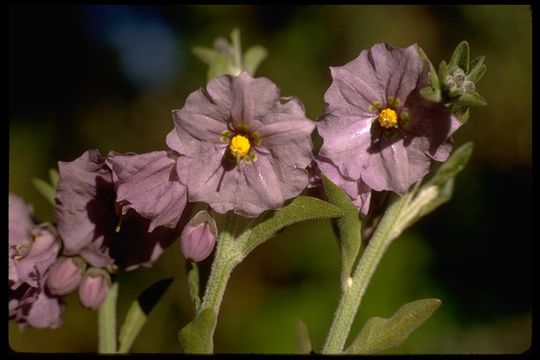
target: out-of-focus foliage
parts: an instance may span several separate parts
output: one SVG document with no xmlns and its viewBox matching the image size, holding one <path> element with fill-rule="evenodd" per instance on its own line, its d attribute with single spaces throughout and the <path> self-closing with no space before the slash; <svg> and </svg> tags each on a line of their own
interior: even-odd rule
<svg viewBox="0 0 540 360">
<path fill-rule="evenodd" d="M 323 95 L 331 81 L 328 66 L 341 66 L 378 41 L 402 47 L 418 42 L 434 64 L 449 58 L 460 40 L 468 40 L 472 58 L 485 54 L 488 70 L 477 87 L 489 105 L 471 108 L 469 120 L 454 137 L 456 146 L 473 140 L 475 150 L 468 166 L 456 180 L 452 200 L 419 222 L 392 244 L 368 289 L 351 334 L 358 334 L 366 320 L 374 316 L 388 317 L 404 303 L 421 298 L 440 298 L 443 306 L 402 345 L 385 353 L 513 353 L 527 350 L 531 340 L 531 246 L 532 40 L 531 9 L 527 6 L 239 6 L 211 5 L 201 6 L 9 6 L 9 189 L 33 205 L 40 220 L 52 220 L 51 206 L 32 185 L 32 177 L 47 179 L 48 171 L 58 161 L 71 161 L 90 148 L 98 148 L 103 155 L 111 150 L 140 153 L 165 148 L 164 137 L 173 127 L 171 110 L 181 108 L 188 94 L 205 84 L 207 67 L 190 53 L 192 46 L 211 46 L 216 37 L 226 37 L 235 26 L 241 30 L 244 49 L 258 43 L 268 49 L 268 58 L 258 67 L 257 76 L 266 76 L 280 86 L 283 96 L 298 96 L 305 104 L 308 117 L 315 120 L 324 108 Z M 295 353 L 295 323 L 301 318 L 308 328 L 314 351 L 320 350 L 339 297 L 340 255 L 329 220 L 296 224 L 255 250 L 233 273 L 223 303 L 214 341 L 217 352 Z M 138 293 L 159 279 L 172 277 L 176 279 L 152 313 L 131 350 L 135 352 L 179 352 L 177 332 L 193 318 L 184 262 L 176 242 L 153 267 L 120 275 L 119 324 Z M 69 296 L 62 329 L 19 331 L 15 323 L 9 323 L 9 344 L 16 351 L 95 352 L 97 343 L 96 313 L 81 308 L 76 295 Z"/>
</svg>

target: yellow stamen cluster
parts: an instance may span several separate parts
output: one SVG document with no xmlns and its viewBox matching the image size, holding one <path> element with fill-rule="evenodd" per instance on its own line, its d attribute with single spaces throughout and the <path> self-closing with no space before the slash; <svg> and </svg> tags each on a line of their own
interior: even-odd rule
<svg viewBox="0 0 540 360">
<path fill-rule="evenodd" d="M 393 127 L 396 128 L 398 127 L 398 118 L 397 114 L 395 110 L 389 108 L 385 108 L 380 112 L 378 116 L 379 124 L 383 127 L 388 129 Z"/>
<path fill-rule="evenodd" d="M 239 158 L 243 157 L 248 154 L 249 151 L 251 146 L 248 138 L 242 135 L 235 135 L 231 140 L 229 147 L 229 149 L 231 153 L 235 158 Z"/>
</svg>

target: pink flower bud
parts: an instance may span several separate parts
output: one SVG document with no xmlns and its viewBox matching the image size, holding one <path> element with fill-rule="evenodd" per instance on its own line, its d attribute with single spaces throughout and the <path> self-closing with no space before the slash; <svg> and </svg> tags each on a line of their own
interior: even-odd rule
<svg viewBox="0 0 540 360">
<path fill-rule="evenodd" d="M 208 257 L 212 251 L 215 245 L 217 236 L 217 229 L 214 218 L 207 212 L 203 210 L 198 212 L 186 225 L 181 235 L 181 249 L 185 258 L 196 262 L 200 262 Z"/>
<path fill-rule="evenodd" d="M 79 288 L 79 298 L 83 306 L 95 310 L 99 309 L 105 300 L 107 296 L 110 284 L 110 278 L 108 273 L 104 270 L 96 268 L 90 268 L 82 278 Z"/>
<path fill-rule="evenodd" d="M 52 266 L 49 271 L 47 282 L 47 286 L 51 294 L 62 296 L 73 292 L 79 285 L 86 269 L 86 263 L 81 257 L 60 257 Z"/>
</svg>

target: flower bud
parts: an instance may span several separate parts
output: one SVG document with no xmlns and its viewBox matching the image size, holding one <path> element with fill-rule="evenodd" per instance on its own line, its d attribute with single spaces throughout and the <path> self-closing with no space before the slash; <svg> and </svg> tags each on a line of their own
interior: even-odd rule
<svg viewBox="0 0 540 360">
<path fill-rule="evenodd" d="M 79 288 L 79 298 L 83 306 L 95 310 L 99 309 L 105 300 L 107 296 L 110 284 L 110 278 L 108 273 L 102 269 L 94 268 L 90 268 L 82 278 Z"/>
<path fill-rule="evenodd" d="M 199 262 L 207 258 L 210 254 L 215 246 L 217 235 L 217 229 L 214 218 L 206 211 L 202 210 L 197 213 L 187 224 L 181 234 L 181 249 L 185 258 L 192 261 Z"/>
<path fill-rule="evenodd" d="M 79 285 L 86 269 L 86 263 L 81 257 L 60 257 L 52 266 L 49 271 L 47 282 L 47 286 L 51 294 L 62 296 L 73 292 Z"/>
</svg>

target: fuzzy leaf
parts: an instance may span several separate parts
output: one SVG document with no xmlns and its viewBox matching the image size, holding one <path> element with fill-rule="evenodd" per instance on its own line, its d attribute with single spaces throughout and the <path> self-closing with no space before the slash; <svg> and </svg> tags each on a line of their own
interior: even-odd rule
<svg viewBox="0 0 540 360">
<path fill-rule="evenodd" d="M 439 185 L 437 196 L 430 202 L 421 208 L 415 220 L 414 220 L 407 225 L 410 226 L 419 219 L 431 212 L 443 204 L 449 201 L 453 194 L 455 179 L 456 178 L 452 177 L 447 180 L 440 186 Z"/>
<path fill-rule="evenodd" d="M 349 196 L 340 188 L 324 175 L 321 175 L 322 179 L 326 198 L 330 203 L 340 208 L 343 212 L 343 216 L 335 219 L 339 234 L 339 244 L 341 251 L 342 264 L 341 269 L 341 281 L 342 287 L 345 287 L 348 279 L 351 275 L 353 266 L 360 249 L 361 243 L 361 222 L 359 218 L 359 210 L 352 202 Z"/>
<path fill-rule="evenodd" d="M 129 309 L 123 324 L 120 330 L 119 339 L 119 353 L 127 353 L 131 347 L 138 334 L 146 322 L 147 318 L 146 314 L 142 310 L 138 302 L 134 301 L 131 305 Z"/>
<path fill-rule="evenodd" d="M 299 319 L 296 324 L 296 346 L 297 354 L 310 354 L 312 350 L 311 342 L 309 337 L 309 333 L 307 328 L 303 321 Z"/>
<path fill-rule="evenodd" d="M 474 91 L 472 92 L 464 93 L 455 100 L 453 102 L 456 104 L 464 105 L 469 106 L 483 106 L 488 105 L 486 101 L 478 92 Z"/>
<path fill-rule="evenodd" d="M 427 320 L 439 307 L 442 302 L 438 299 L 423 299 L 408 303 L 402 306 L 392 317 L 387 319 L 378 317 L 374 317 L 368 320 L 359 334 L 348 349 L 345 352 L 349 354 L 369 354 L 379 352 L 383 350 L 398 346 L 405 341 L 410 334 Z"/>
<path fill-rule="evenodd" d="M 248 71 L 253 77 L 257 69 L 260 64 L 268 55 L 268 51 L 262 46 L 257 45 L 251 47 L 245 52 L 244 57 L 244 69 Z"/>
<path fill-rule="evenodd" d="M 280 230 L 290 225 L 308 220 L 330 218 L 338 217 L 343 215 L 343 211 L 339 208 L 327 202 L 312 197 L 302 196 L 297 196 L 292 202 L 281 209 L 273 213 L 271 217 L 254 227 L 241 246 L 244 257 L 257 246 L 275 235 Z"/>
<path fill-rule="evenodd" d="M 482 64 L 482 65 L 476 67 L 472 69 L 470 73 L 467 75 L 467 79 L 476 83 L 482 78 L 485 73 L 486 69 L 486 65 Z"/>
<path fill-rule="evenodd" d="M 232 64 L 232 60 L 224 54 L 209 48 L 201 47 L 194 47 L 192 50 L 195 55 L 209 66 L 207 74 L 207 79 L 210 80 L 218 76 L 224 75 L 226 74 L 237 75 L 240 71 Z"/>
<path fill-rule="evenodd" d="M 462 69 L 467 74 L 469 70 L 469 45 L 467 41 L 463 41 L 458 44 L 452 55 L 449 65 L 453 65 L 457 66 Z"/>
<path fill-rule="evenodd" d="M 55 205 L 56 187 L 53 187 L 52 185 L 45 181 L 38 178 L 34 178 L 33 177 L 32 182 L 34 186 L 39 192 L 41 194 L 47 199 L 50 204 L 54 206 Z"/>
<path fill-rule="evenodd" d="M 179 333 L 179 341 L 185 353 L 196 354 L 208 354 L 213 352 L 213 339 L 212 335 L 216 325 L 217 319 L 216 315 L 212 309 L 204 309 L 200 314 L 196 316 L 194 320 L 181 329 Z"/>
<path fill-rule="evenodd" d="M 444 60 L 442 61 L 441 62 L 439 66 L 438 75 L 440 81 L 444 82 L 449 73 L 448 68 L 448 66 Z"/>
<path fill-rule="evenodd" d="M 440 186 L 444 184 L 447 180 L 456 176 L 459 172 L 463 170 L 472 154 L 473 148 L 473 142 L 467 142 L 459 147 L 459 148 L 453 151 L 446 162 L 442 164 L 435 174 L 433 178 L 423 186 L 432 186 L 430 185 Z"/>
</svg>

